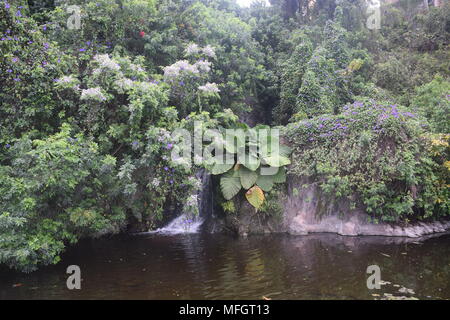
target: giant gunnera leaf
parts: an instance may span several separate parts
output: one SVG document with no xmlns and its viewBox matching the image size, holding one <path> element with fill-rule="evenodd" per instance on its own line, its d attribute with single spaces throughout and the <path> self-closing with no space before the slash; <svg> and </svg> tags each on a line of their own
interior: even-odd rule
<svg viewBox="0 0 450 320">
<path fill-rule="evenodd" d="M 258 177 L 258 176 L 257 172 L 249 170 L 249 169 L 243 166 L 240 166 L 240 173 L 239 171 L 240 181 L 241 183 L 243 188 L 248 189 L 249 189 L 255 184 Z"/>
<path fill-rule="evenodd" d="M 249 169 L 253 171 L 256 171 L 260 165 L 260 160 L 258 156 L 255 152 L 246 152 L 241 158 L 242 164 Z"/>
<path fill-rule="evenodd" d="M 274 175 L 258 175 L 258 177 L 256 183 L 261 189 L 267 192 L 271 190 L 273 188 L 274 182 Z"/>
<path fill-rule="evenodd" d="M 214 175 L 218 175 L 226 172 L 233 167 L 235 163 L 234 162 L 230 164 L 223 163 L 225 164 L 220 164 L 216 163 L 214 164 L 211 170 L 211 173 Z"/>
<path fill-rule="evenodd" d="M 274 182 L 277 183 L 285 183 L 286 181 L 286 171 L 285 167 L 280 167 L 278 171 L 274 176 Z"/>
<path fill-rule="evenodd" d="M 266 164 L 272 167 L 283 167 L 281 166 L 289 165 L 291 162 L 289 158 L 281 155 L 279 154 L 272 154 L 268 156 L 263 158 Z"/>
<path fill-rule="evenodd" d="M 261 207 L 264 202 L 265 198 L 263 190 L 257 186 L 255 186 L 253 187 L 247 191 L 245 195 L 250 204 L 256 208 L 257 210 Z"/>
<path fill-rule="evenodd" d="M 238 173 L 239 172 L 232 169 L 226 173 L 221 177 L 220 182 L 221 190 L 226 200 L 231 200 L 234 196 L 238 194 L 241 189 L 241 183 L 240 178 Z"/>
</svg>

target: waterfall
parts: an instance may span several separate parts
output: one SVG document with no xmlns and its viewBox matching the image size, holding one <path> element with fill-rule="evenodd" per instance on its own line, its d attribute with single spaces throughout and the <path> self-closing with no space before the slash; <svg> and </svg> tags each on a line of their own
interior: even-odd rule
<svg viewBox="0 0 450 320">
<path fill-rule="evenodd" d="M 195 233 L 199 232 L 200 227 L 203 223 L 203 219 L 201 217 L 197 216 L 191 218 L 189 214 L 184 213 L 173 220 L 166 226 L 158 229 L 151 233 L 170 234 L 178 234 Z"/>
<path fill-rule="evenodd" d="M 210 215 L 212 210 L 212 200 L 211 177 L 209 173 L 204 169 L 201 169 L 196 173 L 196 177 L 201 180 L 201 189 L 197 192 L 198 197 L 199 215 L 193 215 L 189 213 L 183 213 L 174 219 L 165 226 L 150 233 L 169 234 L 180 234 L 195 233 L 199 232 L 202 225 L 206 217 Z"/>
</svg>

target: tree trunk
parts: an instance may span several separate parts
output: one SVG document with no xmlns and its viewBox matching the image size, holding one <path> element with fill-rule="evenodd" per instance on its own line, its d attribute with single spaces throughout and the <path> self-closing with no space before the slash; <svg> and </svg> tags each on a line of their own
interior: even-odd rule
<svg viewBox="0 0 450 320">
<path fill-rule="evenodd" d="M 429 9 L 429 7 L 428 0 L 423 0 L 423 4 L 426 11 L 430 10 Z"/>
</svg>

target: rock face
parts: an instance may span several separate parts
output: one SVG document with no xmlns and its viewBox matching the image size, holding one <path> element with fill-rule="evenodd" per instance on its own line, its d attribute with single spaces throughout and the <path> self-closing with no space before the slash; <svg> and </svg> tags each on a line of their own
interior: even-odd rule
<svg viewBox="0 0 450 320">
<path fill-rule="evenodd" d="M 294 177 L 289 177 L 287 191 L 284 195 L 280 197 L 279 202 L 283 209 L 282 217 L 276 217 L 258 212 L 242 197 L 235 201 L 237 213 L 217 214 L 213 215 L 204 226 L 208 232 L 220 232 L 229 231 L 241 235 L 283 232 L 295 235 L 304 235 L 312 233 L 327 232 L 348 236 L 370 235 L 377 236 L 409 237 L 414 238 L 430 234 L 444 232 L 450 229 L 450 221 L 421 222 L 405 226 L 383 223 L 376 224 L 368 221 L 369 216 L 361 209 L 351 209 L 348 201 L 332 201 L 319 190 L 318 186 L 305 179 Z"/>
<path fill-rule="evenodd" d="M 310 183 L 306 189 L 301 187 L 308 182 L 301 179 L 291 179 L 287 198 L 284 203 L 285 211 L 283 225 L 283 229 L 290 234 L 304 235 L 309 233 L 320 232 L 331 232 L 343 235 L 353 236 L 362 235 L 396 236 L 413 237 L 420 237 L 429 234 L 443 232 L 450 229 L 450 221 L 432 222 L 425 223 L 421 222 L 405 226 L 393 225 L 385 223 L 374 224 L 368 221 L 368 215 L 360 209 L 350 209 L 349 203 L 345 201 L 337 201 L 333 203 L 324 198 L 316 185 Z M 295 188 L 299 192 L 294 192 Z"/>
<path fill-rule="evenodd" d="M 226 213 L 220 212 L 220 208 L 216 207 L 213 214 L 207 218 L 204 224 L 204 229 L 208 232 L 214 233 L 217 232 L 229 232 L 243 236 L 251 234 L 259 234 L 270 233 L 287 232 L 283 225 L 281 217 L 268 217 L 260 212 L 256 212 L 255 208 L 250 205 L 244 197 L 242 197 L 234 200 L 236 211 L 235 213 Z"/>
</svg>

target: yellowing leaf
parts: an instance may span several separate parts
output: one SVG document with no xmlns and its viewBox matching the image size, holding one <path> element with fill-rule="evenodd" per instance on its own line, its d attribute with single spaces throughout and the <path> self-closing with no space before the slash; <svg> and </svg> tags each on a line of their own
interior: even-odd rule
<svg viewBox="0 0 450 320">
<path fill-rule="evenodd" d="M 264 193 L 262 189 L 258 186 L 254 186 L 247 191 L 245 195 L 250 204 L 256 208 L 258 210 L 262 205 L 265 199 Z"/>
<path fill-rule="evenodd" d="M 450 161 L 445 161 L 444 163 L 444 167 L 446 167 L 450 172 Z"/>
</svg>

